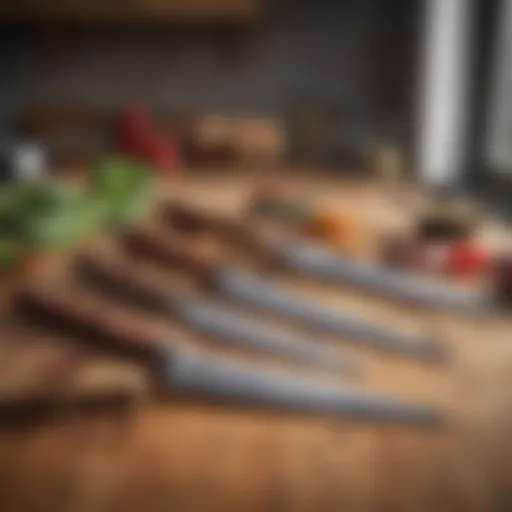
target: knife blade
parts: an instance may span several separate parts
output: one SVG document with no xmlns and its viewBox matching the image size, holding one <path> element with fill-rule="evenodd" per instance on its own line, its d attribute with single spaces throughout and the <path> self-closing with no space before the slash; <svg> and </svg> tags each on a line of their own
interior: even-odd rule
<svg viewBox="0 0 512 512">
<path fill-rule="evenodd" d="M 154 372 L 155 377 L 167 392 L 194 395 L 232 405 L 257 406 L 311 414 L 340 415 L 363 420 L 401 423 L 426 427 L 441 426 L 446 416 L 438 408 L 428 405 L 409 403 L 395 398 L 346 387 L 321 384 L 311 380 L 275 372 L 259 370 L 243 364 L 231 362 L 219 357 L 200 355 L 190 351 L 172 346 L 158 339 L 149 326 L 135 328 L 129 316 L 112 315 L 103 305 L 91 300 L 53 291 L 53 293 L 28 293 L 18 299 L 17 306 L 22 311 L 41 320 L 49 319 L 51 325 L 67 332 L 81 333 L 81 339 L 108 350 L 114 350 L 131 357 L 135 355 Z"/>
<path fill-rule="evenodd" d="M 353 375 L 358 371 L 357 364 L 352 360 L 327 347 L 315 346 L 314 341 L 293 336 L 281 329 L 268 327 L 246 315 L 218 305 L 210 300 L 203 300 L 181 290 L 170 291 L 157 288 L 154 284 L 147 281 L 136 266 L 107 260 L 83 254 L 75 263 L 76 272 L 86 284 L 123 300 L 132 300 L 138 305 L 173 316 L 202 334 L 214 336 L 223 342 L 231 345 L 267 353 L 304 364 L 319 366 Z"/>
<path fill-rule="evenodd" d="M 168 267 L 187 271 L 199 280 L 226 298 L 239 304 L 272 312 L 301 323 L 312 328 L 345 337 L 365 345 L 385 351 L 423 360 L 440 361 L 444 359 L 445 353 L 441 345 L 436 341 L 395 331 L 386 326 L 375 323 L 370 320 L 342 310 L 319 305 L 312 301 L 288 292 L 253 274 L 231 267 L 200 258 L 193 253 L 171 241 L 162 239 L 157 233 L 134 231 L 125 235 L 123 239 L 123 245 L 136 256 L 149 257 Z"/>
<path fill-rule="evenodd" d="M 461 289 L 451 285 L 409 273 L 392 269 L 385 269 L 373 264 L 357 261 L 330 251 L 326 248 L 303 241 L 289 239 L 285 244 L 274 240 L 268 242 L 268 248 L 289 267 L 297 271 L 331 282 L 354 286 L 402 301 L 438 309 L 449 309 L 455 312 L 471 314 L 488 314 L 494 309 L 491 299 L 482 293 Z"/>
<path fill-rule="evenodd" d="M 440 426 L 445 418 L 441 411 L 428 406 L 403 402 L 391 397 L 375 394 L 352 388 L 321 384 L 305 379 L 293 378 L 274 372 L 258 370 L 216 358 L 183 353 L 173 357 L 170 364 L 163 360 L 168 379 L 174 387 L 199 394 L 246 405 L 259 405 L 299 412 L 341 415 L 374 422 L 394 422 L 427 426 Z"/>
</svg>

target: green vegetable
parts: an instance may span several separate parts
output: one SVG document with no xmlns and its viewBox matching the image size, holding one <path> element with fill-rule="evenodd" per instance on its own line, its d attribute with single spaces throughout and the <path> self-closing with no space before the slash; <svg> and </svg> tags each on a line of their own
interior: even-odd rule
<svg viewBox="0 0 512 512">
<path fill-rule="evenodd" d="M 3 271 L 11 269 L 15 265 L 22 253 L 22 247 L 20 243 L 14 240 L 8 239 L 0 239 L 0 270 Z"/>
<path fill-rule="evenodd" d="M 151 194 L 152 186 L 150 174 L 139 164 L 115 156 L 100 161 L 92 171 L 92 185 L 87 189 L 51 181 L 26 183 L 14 183 L 0 187 L 0 269 L 11 268 L 26 248 L 50 247 L 59 247 L 73 242 L 99 228 L 136 220 L 143 214 Z"/>
<path fill-rule="evenodd" d="M 143 213 L 152 191 L 152 183 L 151 176 L 146 168 L 137 163 L 120 158 L 112 157 L 99 162 L 93 172 L 92 190 L 97 194 L 107 200 L 110 207 L 107 222 L 111 225 L 117 225 L 138 219 Z"/>
<path fill-rule="evenodd" d="M 45 212 L 45 214 L 31 220 L 30 224 L 26 226 L 24 239 L 27 244 L 31 246 L 37 246 L 48 247 L 61 246 L 76 241 L 81 237 L 86 236 L 94 230 L 98 228 L 103 224 L 107 211 L 107 207 L 104 202 L 93 197 L 83 197 L 75 202 L 72 206 L 70 205 L 64 208 L 58 206 Z"/>
<path fill-rule="evenodd" d="M 20 238 L 24 238 L 34 222 L 43 217 L 50 215 L 56 217 L 58 212 L 64 212 L 73 208 L 82 198 L 84 192 L 79 189 L 56 183 L 41 183 L 33 184 L 25 183 L 5 189 L 0 192 L 0 233 Z"/>
</svg>

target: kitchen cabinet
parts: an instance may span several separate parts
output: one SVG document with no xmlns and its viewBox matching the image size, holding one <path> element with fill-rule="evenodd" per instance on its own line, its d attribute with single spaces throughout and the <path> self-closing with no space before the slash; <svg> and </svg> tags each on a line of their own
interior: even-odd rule
<svg viewBox="0 0 512 512">
<path fill-rule="evenodd" d="M 0 20 L 9 21 L 129 21 L 135 22 L 140 21 L 248 21 L 257 17 L 260 10 L 260 0 L 254 0 L 47 0 L 43 2 L 39 0 L 18 0 L 4 4 L 0 3 Z"/>
</svg>

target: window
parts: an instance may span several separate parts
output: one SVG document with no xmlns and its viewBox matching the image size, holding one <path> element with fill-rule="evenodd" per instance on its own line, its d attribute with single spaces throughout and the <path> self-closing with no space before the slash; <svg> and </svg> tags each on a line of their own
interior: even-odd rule
<svg viewBox="0 0 512 512">
<path fill-rule="evenodd" d="M 500 11 L 497 17 L 497 24 L 494 45 L 494 51 L 491 59 L 491 77 L 489 107 L 487 114 L 487 125 L 484 156 L 490 168 L 501 173 L 512 173 L 512 0 L 503 0 L 499 7 Z"/>
</svg>

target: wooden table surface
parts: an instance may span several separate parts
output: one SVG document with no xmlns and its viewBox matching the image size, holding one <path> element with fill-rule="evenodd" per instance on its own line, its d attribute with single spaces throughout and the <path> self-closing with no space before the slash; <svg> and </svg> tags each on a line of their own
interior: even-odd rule
<svg viewBox="0 0 512 512">
<path fill-rule="evenodd" d="M 365 367 L 364 377 L 355 381 L 307 370 L 318 379 L 333 380 L 432 403 L 447 410 L 450 422 L 440 431 L 359 423 L 347 420 L 236 409 L 182 400 L 151 398 L 151 378 L 141 368 L 92 353 L 70 385 L 80 389 L 98 381 L 109 385 L 114 381 L 138 393 L 128 408 L 75 411 L 20 428 L 0 427 L 0 510 L 7 512 L 42 511 L 62 512 L 81 511 L 301 511 L 481 511 L 510 510 L 512 506 L 512 450 L 508 439 L 512 423 L 512 348 L 509 322 L 454 318 L 444 313 L 415 310 L 339 288 L 278 276 L 284 286 L 297 289 L 327 303 L 340 304 L 411 330 L 427 330 L 441 337 L 452 357 L 444 366 L 428 365 L 365 351 L 348 344 L 342 348 L 360 358 Z M 406 217 L 374 186 L 326 178 L 296 178 L 295 182 L 337 209 L 349 209 L 374 232 L 406 223 Z M 233 211 L 244 206 L 252 181 L 240 175 L 186 175 L 172 185 L 172 195 L 189 197 L 196 203 Z M 62 348 L 68 345 L 47 335 L 44 344 L 28 333 L 13 333 L 5 327 L 2 342 L 2 382 L 13 382 L 4 376 L 17 372 L 27 376 L 54 344 Z M 167 324 L 169 336 L 201 348 L 205 343 L 181 326 Z M 490 223 L 481 235 L 491 243 L 499 243 L 507 233 Z M 269 366 L 270 361 L 253 357 L 252 364 Z M 335 341 L 325 336 L 319 342 L 337 346 Z M 27 354 L 19 371 L 20 352 Z M 307 371 L 289 367 L 287 371 Z"/>
</svg>

